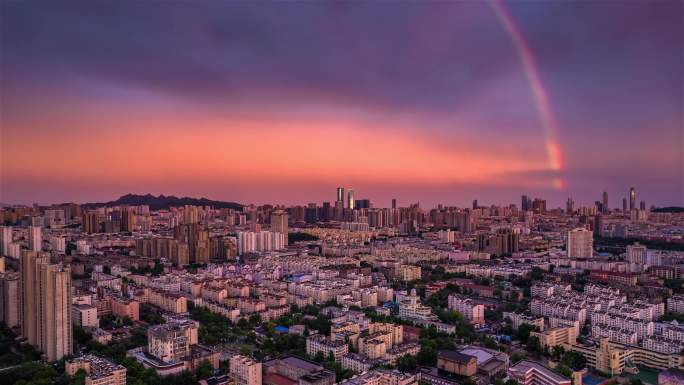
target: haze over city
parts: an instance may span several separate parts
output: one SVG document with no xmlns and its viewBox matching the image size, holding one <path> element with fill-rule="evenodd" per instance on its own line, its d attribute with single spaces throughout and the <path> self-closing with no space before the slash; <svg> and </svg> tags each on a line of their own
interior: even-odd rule
<svg viewBox="0 0 684 385">
<path fill-rule="evenodd" d="M 0 203 L 106 202 L 129 192 L 201 197 L 239 202 L 297 204 L 330 200 L 330 191 L 339 185 L 354 187 L 358 194 L 387 208 L 392 197 L 404 203 L 467 205 L 475 198 L 486 204 L 517 203 L 521 194 L 544 197 L 557 208 L 571 195 L 577 202 L 592 203 L 602 191 L 608 191 L 616 208 L 632 185 L 649 204 L 664 206 L 683 204 L 682 111 L 682 3 L 678 1 L 640 2 L 532 2 L 256 3 L 216 2 L 159 4 L 152 2 L 3 2 L 0 6 Z"/>
</svg>

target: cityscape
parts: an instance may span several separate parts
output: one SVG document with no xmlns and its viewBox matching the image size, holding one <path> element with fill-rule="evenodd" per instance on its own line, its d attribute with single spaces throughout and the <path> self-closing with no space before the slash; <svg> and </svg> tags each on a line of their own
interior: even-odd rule
<svg viewBox="0 0 684 385">
<path fill-rule="evenodd" d="M 684 2 L 673 0 L 531 2 L 527 1 L 255 2 L 198 0 L 193 2 L 2 0 L 0 14 L 0 384 L 25 385 L 684 385 Z"/>
</svg>

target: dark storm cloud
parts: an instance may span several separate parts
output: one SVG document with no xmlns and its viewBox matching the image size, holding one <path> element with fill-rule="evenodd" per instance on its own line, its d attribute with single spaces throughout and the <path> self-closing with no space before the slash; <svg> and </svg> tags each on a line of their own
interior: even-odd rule
<svg viewBox="0 0 684 385">
<path fill-rule="evenodd" d="M 3 5 L 3 67 L 21 80 L 78 76 L 94 77 L 102 81 L 150 88 L 161 92 L 201 97 L 254 92 L 264 88 L 285 93 L 291 90 L 329 90 L 338 97 L 399 107 L 410 105 L 420 108 L 450 108 L 461 99 L 465 100 L 517 60 L 487 4 L 457 4 L 380 3 L 361 6 L 352 4 L 202 2 L 199 6 L 192 3 L 125 2 L 7 3 Z"/>
</svg>

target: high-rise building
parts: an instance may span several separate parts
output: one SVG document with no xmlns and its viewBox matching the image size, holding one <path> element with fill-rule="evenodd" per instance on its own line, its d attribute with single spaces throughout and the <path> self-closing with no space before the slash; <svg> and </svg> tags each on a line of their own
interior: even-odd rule
<svg viewBox="0 0 684 385">
<path fill-rule="evenodd" d="M 237 231 L 237 254 L 240 255 L 252 252 L 261 251 L 266 251 L 279 250 L 285 248 L 287 237 L 283 233 L 268 231 L 253 232 L 245 231 Z"/>
<path fill-rule="evenodd" d="M 603 193 L 602 200 L 602 204 L 603 212 L 606 213 L 609 211 L 608 193 L 605 190 Z"/>
<path fill-rule="evenodd" d="M 598 214 L 593 217 L 592 229 L 595 236 L 601 237 L 603 233 L 602 234 L 603 228 L 603 215 L 599 214 Z"/>
<path fill-rule="evenodd" d="M 185 205 L 183 211 L 183 223 L 186 224 L 191 224 L 199 222 L 199 209 L 197 206 L 189 205 Z"/>
<path fill-rule="evenodd" d="M 342 187 L 338 187 L 336 191 L 337 193 L 336 198 L 336 202 L 338 202 L 342 203 L 343 206 L 344 204 L 345 197 L 344 192 L 344 188 Z"/>
<path fill-rule="evenodd" d="M 101 224 L 104 220 L 104 215 L 96 211 L 88 211 L 83 213 L 82 218 L 82 226 L 83 232 L 88 233 L 98 233 L 102 231 Z"/>
<path fill-rule="evenodd" d="M 42 251 L 42 228 L 38 226 L 28 226 L 28 236 L 29 242 L 28 246 L 29 250 L 34 251 Z"/>
<path fill-rule="evenodd" d="M 285 238 L 285 244 L 287 244 L 288 230 L 289 232 L 288 225 L 288 215 L 285 211 L 281 210 L 277 210 L 271 213 L 271 228 L 273 232 L 284 234 Z"/>
<path fill-rule="evenodd" d="M 633 187 L 631 187 L 629 191 L 629 209 L 631 210 L 636 208 L 636 195 L 635 188 Z"/>
<path fill-rule="evenodd" d="M 30 344 L 35 346 L 44 353 L 48 361 L 55 361 L 72 353 L 71 290 L 71 272 L 69 268 L 59 264 L 49 264 L 49 257 L 47 253 L 32 251 L 24 251 L 20 260 L 21 280 L 21 332 Z"/>
<path fill-rule="evenodd" d="M 458 230 L 462 232 L 460 233 L 467 234 L 472 232 L 472 222 L 473 222 L 470 210 L 464 210 L 463 212 L 458 212 L 456 217 Z"/>
<path fill-rule="evenodd" d="M 199 223 L 186 223 L 178 226 L 174 228 L 174 238 L 180 242 L 187 244 L 189 261 L 191 263 L 209 263 L 209 233 L 206 227 Z"/>
<path fill-rule="evenodd" d="M 333 219 L 337 221 L 342 221 L 344 218 L 344 201 L 336 201 L 335 204 L 333 211 Z"/>
<path fill-rule="evenodd" d="M 474 199 L 472 205 L 472 209 L 477 209 L 478 207 L 478 200 L 476 199 Z"/>
<path fill-rule="evenodd" d="M 20 281 L 18 273 L 7 273 L 0 274 L 0 321 L 4 322 L 6 326 L 12 328 L 20 326 Z"/>
<path fill-rule="evenodd" d="M 397 202 L 396 198 L 393 198 L 391 202 L 391 207 L 392 209 L 396 209 Z"/>
<path fill-rule="evenodd" d="M 333 211 L 330 202 L 323 202 L 322 205 L 319 215 L 319 219 L 324 222 L 328 222 L 333 216 Z"/>
<path fill-rule="evenodd" d="M 136 218 L 134 210 L 131 208 L 126 206 L 121 209 L 121 232 L 133 232 L 135 228 L 136 222 Z"/>
<path fill-rule="evenodd" d="M 347 207 L 351 210 L 353 210 L 355 208 L 355 204 L 354 193 L 353 189 L 350 189 L 349 188 L 347 198 L 348 196 L 348 202 Z"/>
<path fill-rule="evenodd" d="M 0 256 L 4 256 L 8 255 L 9 251 L 9 244 L 13 242 L 12 233 L 12 226 L 0 226 Z"/>
<path fill-rule="evenodd" d="M 591 258 L 593 255 L 593 233 L 584 228 L 577 228 L 568 232 L 567 241 L 567 256 L 571 258 Z"/>
<path fill-rule="evenodd" d="M 575 209 L 575 204 L 574 200 L 570 197 L 569 196 L 566 202 L 566 213 L 570 214 L 574 213 Z"/>
<path fill-rule="evenodd" d="M 39 348 L 46 356 L 48 361 L 56 361 L 65 356 L 72 354 L 72 331 L 71 308 L 72 299 L 71 286 L 71 269 L 60 264 L 41 264 L 40 275 L 40 313 L 41 341 Z"/>
<path fill-rule="evenodd" d="M 319 217 L 318 214 L 318 208 L 316 204 L 317 203 L 310 203 L 305 207 L 305 211 L 304 218 L 306 223 L 313 224 L 317 222 Z"/>
<path fill-rule="evenodd" d="M 22 253 L 20 261 L 21 285 L 21 334 L 31 345 L 38 346 L 40 339 L 40 335 L 38 315 L 39 303 L 38 299 L 39 295 L 39 264 L 47 263 L 49 256 L 45 253 L 25 250 Z"/>
<path fill-rule="evenodd" d="M 532 207 L 531 207 L 534 212 L 542 214 L 546 212 L 546 200 L 538 198 L 535 198 L 532 203 Z"/>
<path fill-rule="evenodd" d="M 643 201 L 640 201 L 640 210 L 646 210 L 646 205 L 645 201 L 641 200 Z"/>
<path fill-rule="evenodd" d="M 627 198 L 623 198 L 622 207 L 622 211 L 625 212 L 627 211 Z"/>
<path fill-rule="evenodd" d="M 626 247 L 626 261 L 633 264 L 642 265 L 646 264 L 647 260 L 647 256 L 648 252 L 647 247 L 638 243 L 631 244 Z"/>
<path fill-rule="evenodd" d="M 530 209 L 529 204 L 529 199 L 527 195 L 522 195 L 521 200 L 521 209 L 522 211 L 526 211 Z"/>
</svg>

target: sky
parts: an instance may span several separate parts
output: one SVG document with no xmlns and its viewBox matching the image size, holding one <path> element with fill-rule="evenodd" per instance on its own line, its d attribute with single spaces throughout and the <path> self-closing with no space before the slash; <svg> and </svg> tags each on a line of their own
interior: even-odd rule
<svg viewBox="0 0 684 385">
<path fill-rule="evenodd" d="M 522 194 L 546 198 L 551 206 L 561 206 L 570 195 L 579 204 L 590 204 L 608 191 L 610 207 L 618 207 L 632 185 L 648 206 L 684 205 L 684 4 L 680 1 L 591 1 L 561 2 L 507 1 L 420 2 L 408 1 L 349 2 L 107 1 L 8 1 L 0 2 L 0 203 L 40 203 L 109 201 L 127 193 L 178 195 L 251 203 L 300 204 L 335 200 L 335 187 L 354 188 L 356 198 L 368 198 L 378 207 L 387 207 L 393 197 L 402 205 L 469 205 L 474 198 L 484 205 L 518 203 Z"/>
</svg>

